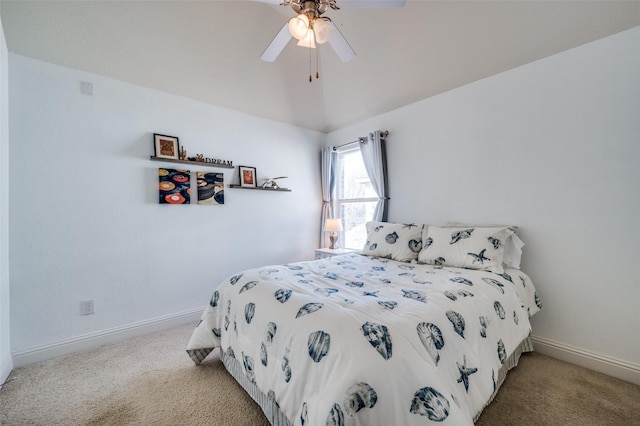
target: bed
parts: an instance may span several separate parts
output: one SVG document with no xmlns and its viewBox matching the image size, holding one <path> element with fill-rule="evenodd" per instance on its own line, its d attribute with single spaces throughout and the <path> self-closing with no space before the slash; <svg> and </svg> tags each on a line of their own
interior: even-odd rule
<svg viewBox="0 0 640 426">
<path fill-rule="evenodd" d="M 516 233 L 514 227 L 438 227 L 372 222 L 367 224 L 367 243 L 362 253 L 341 255 L 318 260 L 257 268 L 240 272 L 223 281 L 215 291 L 187 345 L 187 352 L 197 365 L 218 347 L 225 367 L 260 406 L 272 425 L 422 425 L 434 422 L 456 425 L 471 425 L 493 399 L 508 371 L 516 365 L 521 354 L 532 350 L 530 316 L 541 310 L 540 302 L 530 279 L 511 258 Z"/>
</svg>

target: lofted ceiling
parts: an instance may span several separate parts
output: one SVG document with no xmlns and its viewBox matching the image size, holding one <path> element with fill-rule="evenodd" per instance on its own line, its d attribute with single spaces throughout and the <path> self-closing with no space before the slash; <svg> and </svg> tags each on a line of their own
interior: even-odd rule
<svg viewBox="0 0 640 426">
<path fill-rule="evenodd" d="M 261 1 L 91 1 L 0 1 L 0 11 L 8 49 L 14 53 L 195 99 L 212 104 L 322 132 L 327 132 L 597 39 L 640 25 L 640 1 L 523 1 L 432 1 L 408 0 L 403 8 L 330 10 L 324 15 L 330 17 L 357 53 L 357 58 L 347 63 L 341 62 L 328 44 L 318 48 L 320 78 L 309 83 L 309 71 L 315 74 L 316 51 L 296 46 L 293 39 L 274 63 L 260 61 L 260 55 L 293 12 L 290 7 Z"/>
</svg>

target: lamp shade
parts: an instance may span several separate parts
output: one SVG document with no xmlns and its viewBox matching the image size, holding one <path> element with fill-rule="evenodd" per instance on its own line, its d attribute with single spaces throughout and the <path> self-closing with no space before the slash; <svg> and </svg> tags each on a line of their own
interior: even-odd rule
<svg viewBox="0 0 640 426">
<path fill-rule="evenodd" d="M 314 32 L 312 29 L 308 29 L 305 37 L 299 40 L 300 41 L 296 44 L 299 46 L 304 47 L 316 49 L 315 43 L 315 39 Z"/>
<path fill-rule="evenodd" d="M 315 35 L 315 40 L 318 44 L 322 44 L 326 42 L 330 39 L 333 34 L 333 29 L 332 25 L 328 21 L 323 18 L 317 18 L 313 23 L 313 28 Z"/>
<path fill-rule="evenodd" d="M 303 39 L 307 36 L 307 32 L 309 28 L 309 21 L 308 17 L 304 14 L 299 14 L 289 20 L 288 24 L 289 30 L 292 36 L 299 40 Z"/>
<path fill-rule="evenodd" d="M 340 218 L 327 218 L 325 221 L 325 231 L 328 232 L 334 232 L 341 231 L 343 230 L 342 223 Z"/>
</svg>

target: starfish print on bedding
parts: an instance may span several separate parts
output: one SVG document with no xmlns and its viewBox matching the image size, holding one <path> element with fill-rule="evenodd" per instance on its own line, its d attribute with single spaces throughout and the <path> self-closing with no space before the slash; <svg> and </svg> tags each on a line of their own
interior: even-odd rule
<svg viewBox="0 0 640 426">
<path fill-rule="evenodd" d="M 482 249 L 478 254 L 474 253 L 466 253 L 469 255 L 473 257 L 474 258 L 473 262 L 474 264 L 477 260 L 478 261 L 482 264 L 484 264 L 484 261 L 487 260 L 491 260 L 491 259 L 486 257 L 485 255 L 486 249 Z"/>
<path fill-rule="evenodd" d="M 472 374 L 477 372 L 478 368 L 468 368 L 466 365 L 466 356 L 463 356 L 463 364 L 456 362 L 460 373 L 460 378 L 456 381 L 459 383 L 464 383 L 465 390 L 468 394 L 469 382 L 469 376 Z"/>
</svg>

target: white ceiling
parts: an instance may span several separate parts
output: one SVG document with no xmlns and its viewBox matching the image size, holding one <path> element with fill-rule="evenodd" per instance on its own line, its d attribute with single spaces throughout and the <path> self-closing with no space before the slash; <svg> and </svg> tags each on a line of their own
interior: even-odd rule
<svg viewBox="0 0 640 426">
<path fill-rule="evenodd" d="M 293 12 L 289 7 L 257 1 L 90 1 L 1 1 L 0 12 L 9 50 L 18 54 L 98 74 L 326 133 L 358 121 L 632 27 L 640 25 L 640 1 L 432 1 L 408 0 L 405 7 L 390 9 L 352 9 L 327 12 L 357 53 L 353 61 L 342 63 L 327 44 L 320 47 L 320 79 L 309 83 L 309 49 L 297 47 L 292 40 L 274 63 L 261 62 L 260 55 Z"/>
</svg>

